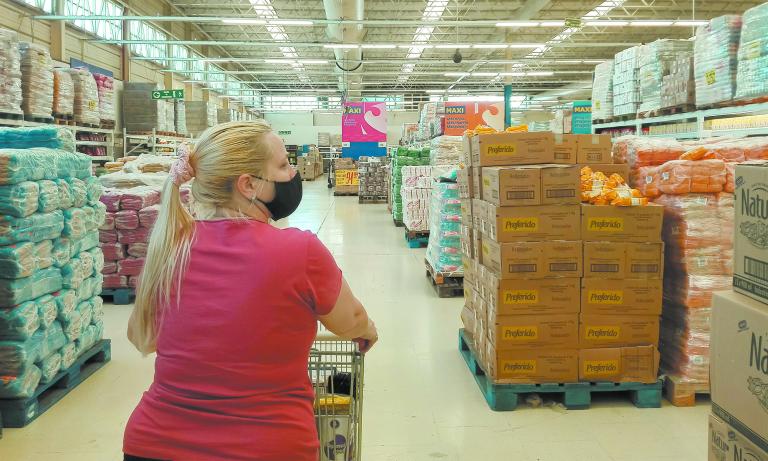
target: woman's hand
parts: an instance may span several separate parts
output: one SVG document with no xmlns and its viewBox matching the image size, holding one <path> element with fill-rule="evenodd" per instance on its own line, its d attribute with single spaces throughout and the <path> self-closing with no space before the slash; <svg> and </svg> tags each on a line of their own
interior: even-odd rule
<svg viewBox="0 0 768 461">
<path fill-rule="evenodd" d="M 355 338 L 354 341 L 358 344 L 360 352 L 366 353 L 372 349 L 374 345 L 378 342 L 378 333 L 376 328 L 372 321 L 369 321 L 369 326 L 368 330 L 365 335 L 359 338 Z"/>
</svg>

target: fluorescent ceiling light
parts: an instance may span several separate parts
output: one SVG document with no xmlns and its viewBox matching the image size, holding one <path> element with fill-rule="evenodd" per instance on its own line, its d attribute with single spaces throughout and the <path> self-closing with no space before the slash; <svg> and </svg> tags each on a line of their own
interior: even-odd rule
<svg viewBox="0 0 768 461">
<path fill-rule="evenodd" d="M 323 47 L 329 49 L 357 49 L 359 45 L 355 44 L 327 44 Z"/>
<path fill-rule="evenodd" d="M 496 23 L 496 27 L 535 27 L 539 26 L 540 22 L 538 21 L 506 21 L 502 22 Z"/>
<path fill-rule="evenodd" d="M 587 21 L 583 24 L 586 26 L 603 27 L 621 27 L 629 25 L 629 21 L 602 20 L 600 21 Z"/>
<path fill-rule="evenodd" d="M 405 49 L 409 49 L 413 48 L 420 49 L 424 49 L 433 48 L 433 45 L 424 44 L 418 43 L 414 43 L 412 44 L 402 45 L 398 45 L 398 48 Z"/>
<path fill-rule="evenodd" d="M 524 72 L 503 72 L 498 74 L 500 75 L 498 76 L 507 77 L 515 77 L 524 76 L 527 74 Z"/>
<path fill-rule="evenodd" d="M 268 24 L 275 25 L 294 25 L 296 26 L 305 25 L 309 26 L 314 24 L 314 21 L 308 20 L 295 20 L 287 19 L 283 20 L 279 19 L 277 20 L 270 20 Z"/>
<path fill-rule="evenodd" d="M 535 71 L 533 72 L 527 72 L 526 75 L 529 76 L 553 76 L 555 72 L 551 71 Z"/>
<path fill-rule="evenodd" d="M 315 64 L 326 64 L 329 62 L 326 60 L 317 60 L 307 59 L 305 60 L 299 60 L 298 63 L 301 64 L 310 64 L 308 65 Z"/>
<path fill-rule="evenodd" d="M 454 89 L 450 89 L 449 88 L 448 93 L 463 94 L 469 93 L 468 92 L 468 90 Z"/>
<path fill-rule="evenodd" d="M 673 26 L 705 26 L 709 24 L 709 21 L 703 20 L 679 20 L 674 22 Z"/>
<path fill-rule="evenodd" d="M 265 63 L 274 64 L 295 64 L 296 62 L 295 60 L 277 59 L 265 59 L 264 61 Z"/>
<path fill-rule="evenodd" d="M 471 74 L 468 72 L 448 72 L 444 73 L 444 76 L 449 77 L 457 77 L 468 76 Z"/>
<path fill-rule="evenodd" d="M 225 18 L 220 21 L 225 24 L 242 25 L 261 25 L 266 24 L 266 21 L 262 19 L 240 18 Z"/>
<path fill-rule="evenodd" d="M 503 49 L 508 47 L 510 45 L 499 43 L 488 43 L 486 44 L 475 44 L 474 43 L 473 48 L 482 49 Z"/>
<path fill-rule="evenodd" d="M 439 44 L 434 46 L 437 49 L 464 49 L 469 48 L 472 46 L 468 44 Z"/>
<path fill-rule="evenodd" d="M 558 60 L 557 63 L 562 64 L 582 64 L 583 61 L 579 60 Z"/>
<path fill-rule="evenodd" d="M 638 21 L 631 21 L 630 26 L 634 26 L 662 27 L 669 26 L 673 25 L 673 21 L 661 20 L 640 20 Z"/>
<path fill-rule="evenodd" d="M 538 48 L 544 46 L 543 44 L 529 43 L 528 44 L 524 43 L 514 43 L 509 45 L 510 48 L 521 48 L 519 49 L 526 48 Z"/>
<path fill-rule="evenodd" d="M 561 20 L 557 20 L 553 21 L 541 21 L 540 24 L 541 27 L 562 27 L 565 25 L 565 21 Z"/>
<path fill-rule="evenodd" d="M 397 45 L 393 44 L 362 44 L 361 47 L 365 49 L 393 49 L 397 47 Z"/>
<path fill-rule="evenodd" d="M 496 77 L 498 74 L 498 72 L 473 72 L 470 76 L 477 77 Z"/>
<path fill-rule="evenodd" d="M 604 60 L 584 60 L 583 63 L 588 64 L 599 64 L 605 62 Z"/>
<path fill-rule="evenodd" d="M 438 90 L 432 89 L 430 90 L 426 90 L 426 93 L 445 93 L 446 90 Z"/>
</svg>

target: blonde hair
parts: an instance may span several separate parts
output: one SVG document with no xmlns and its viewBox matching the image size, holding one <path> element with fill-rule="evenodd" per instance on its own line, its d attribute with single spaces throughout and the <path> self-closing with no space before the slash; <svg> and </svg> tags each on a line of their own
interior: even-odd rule
<svg viewBox="0 0 768 461">
<path fill-rule="evenodd" d="M 137 287 L 135 310 L 137 328 L 136 333 L 137 347 L 145 354 L 151 352 L 156 344 L 159 322 L 162 318 L 162 307 L 170 305 L 172 293 L 178 301 L 185 270 L 188 266 L 195 228 L 194 218 L 181 202 L 180 189 L 169 177 L 163 186 L 161 210 L 150 237 L 144 268 Z M 196 206 L 202 210 L 203 219 L 211 219 L 216 211 L 229 206 L 235 190 L 235 181 L 241 174 L 248 174 L 258 177 L 264 177 L 266 162 L 272 156 L 264 136 L 273 130 L 264 120 L 245 122 L 231 122 L 218 125 L 203 132 L 190 152 L 189 161 L 196 174 L 191 189 Z"/>
</svg>

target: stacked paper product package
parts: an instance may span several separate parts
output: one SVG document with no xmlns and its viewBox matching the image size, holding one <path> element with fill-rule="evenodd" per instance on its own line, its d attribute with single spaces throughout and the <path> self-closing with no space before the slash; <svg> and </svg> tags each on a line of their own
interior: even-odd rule
<svg viewBox="0 0 768 461">
<path fill-rule="evenodd" d="M 54 115 L 71 117 L 74 113 L 74 84 L 71 75 L 63 69 L 54 69 L 54 75 L 53 110 Z"/>
<path fill-rule="evenodd" d="M 429 216 L 430 230 L 427 252 L 427 258 L 431 266 L 436 272 L 447 273 L 453 276 L 463 275 L 463 266 L 461 232 L 461 203 L 457 181 L 457 166 L 434 166 L 432 173 L 434 178 L 431 194 Z"/>
<path fill-rule="evenodd" d="M 632 115 L 636 115 L 640 100 L 639 87 L 639 62 L 638 57 L 640 46 L 635 46 L 622 51 L 616 54 L 614 60 L 613 85 L 613 116 Z"/>
<path fill-rule="evenodd" d="M 739 45 L 736 84 L 736 99 L 749 100 L 768 96 L 768 2 L 750 9 L 744 13 Z"/>
<path fill-rule="evenodd" d="M 114 122 L 116 119 L 114 81 L 113 77 L 101 74 L 92 74 L 97 84 L 99 113 L 100 120 L 104 122 Z"/>
<path fill-rule="evenodd" d="M 677 40 L 661 39 L 640 47 L 639 58 L 640 105 L 639 112 L 646 113 L 657 111 L 662 108 L 662 86 L 664 77 L 670 74 L 676 61 L 681 54 L 692 52 L 693 46 L 690 40 Z"/>
<path fill-rule="evenodd" d="M 403 215 L 403 223 L 408 231 L 424 232 L 429 230 L 429 221 L 430 199 L 432 184 L 432 167 L 428 166 L 406 166 L 402 168 L 402 182 L 401 191 Z"/>
<path fill-rule="evenodd" d="M 688 52 L 681 52 L 669 63 L 669 73 L 662 77 L 661 92 L 661 108 L 668 108 L 679 107 L 684 109 L 688 109 L 695 104 L 695 83 L 693 69 L 693 51 Z"/>
<path fill-rule="evenodd" d="M 8 114 L 22 114 L 21 106 L 22 102 L 21 61 L 18 43 L 18 34 L 14 31 L 0 28 L 0 112 Z"/>
<path fill-rule="evenodd" d="M 742 20 L 741 16 L 735 15 L 726 15 L 711 20 L 708 25 L 697 28 L 694 44 L 694 67 L 696 87 L 696 103 L 698 107 L 705 107 L 732 100 L 734 96 L 737 65 L 737 58 Z"/>
<path fill-rule="evenodd" d="M 183 136 L 188 134 L 186 123 L 186 114 L 185 101 L 181 100 L 176 100 L 174 105 L 175 111 L 175 123 L 176 133 Z"/>
<path fill-rule="evenodd" d="M 671 139 L 655 139 L 629 136 L 618 139 L 614 145 L 614 154 L 618 160 L 630 163 L 632 182 L 643 194 L 664 207 L 665 213 L 663 233 L 666 248 L 664 298 L 661 334 L 662 372 L 682 381 L 709 383 L 709 367 L 710 323 L 713 292 L 730 289 L 733 272 L 734 192 L 736 185 L 734 171 L 735 165 L 746 161 L 768 159 L 768 138 L 718 139 L 684 142 Z"/>
<path fill-rule="evenodd" d="M 51 381 L 60 370 L 71 367 L 77 358 L 96 344 L 103 336 L 103 313 L 101 300 L 103 255 L 98 246 L 98 227 L 104 222 L 105 208 L 99 201 L 102 189 L 97 179 L 92 176 L 90 159 L 56 140 L 62 138 L 56 128 L 49 128 L 48 140 L 37 134 L 46 147 L 17 148 L 6 142 L 18 138 L 17 129 L 0 129 L 0 377 L 0 398 L 24 398 L 32 396 L 39 384 Z"/>
<path fill-rule="evenodd" d="M 613 117 L 613 85 L 614 63 L 614 59 L 609 59 L 597 65 L 595 69 L 592 93 L 592 118 L 596 120 L 605 120 Z"/>
<path fill-rule="evenodd" d="M 29 117 L 48 119 L 52 118 L 54 84 L 53 83 L 53 72 L 52 61 L 48 49 L 40 45 L 26 42 L 20 42 L 19 47 L 21 58 L 22 82 L 22 89 L 23 97 L 22 108 L 25 114 Z"/>
<path fill-rule="evenodd" d="M 386 198 L 387 194 L 387 183 L 386 179 L 388 174 L 387 165 L 380 157 L 361 157 L 358 163 L 359 183 L 359 196 L 366 198 Z M 314 164 L 317 169 L 315 171 L 315 177 L 322 174 L 322 161 L 318 152 L 317 159 Z"/>
<path fill-rule="evenodd" d="M 95 80 L 93 76 L 88 70 L 80 68 L 66 69 L 72 78 L 74 87 L 74 118 L 76 123 L 82 125 L 100 125 L 99 99 L 98 88 Z"/>
<path fill-rule="evenodd" d="M 404 147 L 398 147 L 395 155 L 392 160 L 392 166 L 391 170 L 392 178 L 392 192 L 391 190 L 393 220 L 397 222 L 404 222 L 404 208 L 402 190 L 404 186 L 403 181 L 403 168 L 410 166 L 427 166 L 430 162 L 430 148 L 419 149 Z"/>
</svg>

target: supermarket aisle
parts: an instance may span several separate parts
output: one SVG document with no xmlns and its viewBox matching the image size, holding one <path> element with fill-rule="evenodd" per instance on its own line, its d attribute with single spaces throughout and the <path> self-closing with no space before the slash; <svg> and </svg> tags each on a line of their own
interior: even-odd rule
<svg viewBox="0 0 768 461">
<path fill-rule="evenodd" d="M 424 277 L 424 250 L 409 250 L 404 243 L 402 229 L 395 229 L 384 205 L 359 205 L 356 197 L 333 197 L 322 180 L 305 183 L 304 202 L 289 224 L 316 232 L 336 257 L 355 293 L 361 298 L 380 328 L 381 342 L 367 358 L 363 452 L 365 461 L 389 461 L 514 459 L 518 461 L 692 461 L 706 459 L 706 437 L 707 405 L 684 409 L 667 406 L 658 410 L 638 410 L 624 399 L 599 399 L 589 411 L 565 412 L 554 409 L 526 409 L 508 413 L 490 412 L 456 349 L 462 299 L 438 299 Z M 109 461 L 119 459 L 123 428 L 127 418 L 153 376 L 152 359 L 142 359 L 124 337 L 130 307 L 106 306 L 106 336 L 113 339 L 113 361 L 26 429 L 6 431 L 0 443 L 0 460 L 27 461 Z"/>
</svg>

